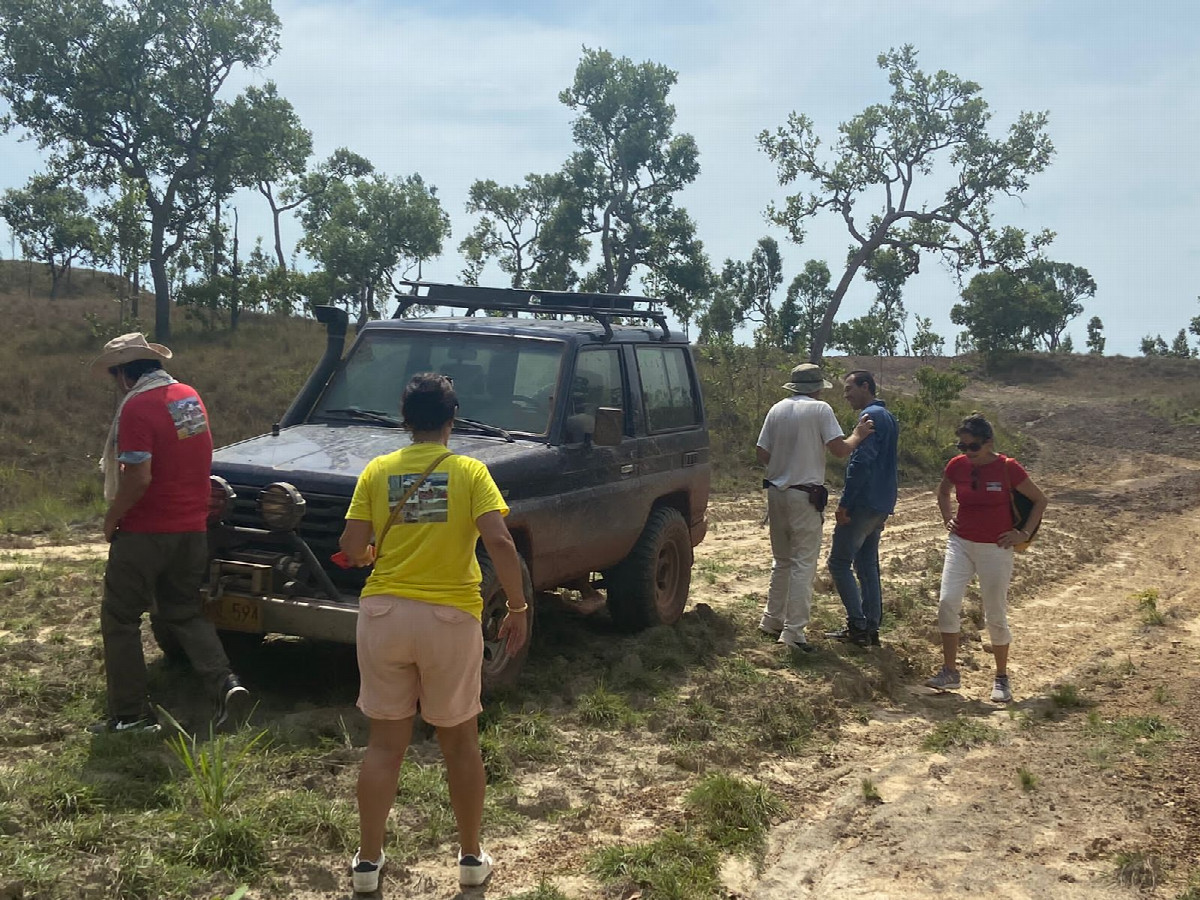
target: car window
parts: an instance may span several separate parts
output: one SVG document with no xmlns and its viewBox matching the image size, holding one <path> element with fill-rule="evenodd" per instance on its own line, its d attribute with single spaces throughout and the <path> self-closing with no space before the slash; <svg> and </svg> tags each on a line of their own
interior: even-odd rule
<svg viewBox="0 0 1200 900">
<path fill-rule="evenodd" d="M 685 347 L 639 347 L 635 351 L 648 431 L 656 432 L 698 425 L 700 420 L 692 388 Z"/>
<path fill-rule="evenodd" d="M 314 411 L 313 418 L 322 416 L 324 411 L 352 407 L 398 415 L 403 388 L 414 374 L 431 371 L 452 377 L 462 416 L 514 431 L 542 435 L 549 431 L 550 399 L 558 379 L 564 349 L 561 341 L 458 333 L 383 331 L 367 333 L 335 374 Z"/>
<path fill-rule="evenodd" d="M 596 411 L 599 407 L 625 408 L 619 352 L 616 348 L 582 349 L 577 356 L 575 372 L 569 387 L 565 440 L 569 442 L 576 442 L 584 439 L 585 434 L 594 432 Z"/>
</svg>

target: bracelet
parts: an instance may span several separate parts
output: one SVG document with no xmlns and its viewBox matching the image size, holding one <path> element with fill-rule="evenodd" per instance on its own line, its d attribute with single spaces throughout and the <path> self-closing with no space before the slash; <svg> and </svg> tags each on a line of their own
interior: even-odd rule
<svg viewBox="0 0 1200 900">
<path fill-rule="evenodd" d="M 526 602 L 523 606 L 519 607 L 519 608 L 511 606 L 506 603 L 506 608 L 509 613 L 523 613 L 527 611 L 530 605 Z"/>
</svg>

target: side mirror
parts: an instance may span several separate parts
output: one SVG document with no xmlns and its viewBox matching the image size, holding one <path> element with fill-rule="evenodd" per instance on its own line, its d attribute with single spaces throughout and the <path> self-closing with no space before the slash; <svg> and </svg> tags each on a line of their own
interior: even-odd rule
<svg viewBox="0 0 1200 900">
<path fill-rule="evenodd" d="M 617 446 L 621 443 L 624 427 L 624 412 L 622 408 L 601 407 L 596 410 L 593 438 L 593 443 L 598 446 Z"/>
</svg>

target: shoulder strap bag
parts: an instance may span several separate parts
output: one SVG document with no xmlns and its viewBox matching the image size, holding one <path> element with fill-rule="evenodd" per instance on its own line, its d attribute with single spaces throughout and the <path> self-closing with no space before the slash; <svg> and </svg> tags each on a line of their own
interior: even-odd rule
<svg viewBox="0 0 1200 900">
<path fill-rule="evenodd" d="M 1011 484 L 1011 479 L 1009 467 L 1010 458 L 1000 454 L 1003 464 L 1003 480 L 1006 491 L 1009 497 L 1014 529 L 1024 531 L 1034 505 L 1034 501 L 1025 495 L 1014 490 Z M 1041 523 L 1029 533 L 1028 540 L 1015 544 L 1013 549 L 1021 553 L 1028 549 Z"/>
</svg>

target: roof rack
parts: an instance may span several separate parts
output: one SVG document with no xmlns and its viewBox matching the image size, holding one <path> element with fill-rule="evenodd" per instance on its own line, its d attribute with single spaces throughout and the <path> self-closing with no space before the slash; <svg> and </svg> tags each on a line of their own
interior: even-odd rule
<svg viewBox="0 0 1200 900">
<path fill-rule="evenodd" d="M 408 292 L 396 292 L 400 302 L 392 318 L 401 318 L 407 310 L 416 305 L 429 305 L 465 309 L 470 316 L 479 310 L 564 314 L 586 316 L 597 320 L 605 329 L 605 341 L 613 338 L 612 325 L 613 318 L 633 318 L 652 322 L 661 329 L 664 342 L 670 338 L 665 312 L 651 308 L 656 301 L 640 296 L 558 291 L 538 291 L 458 285 L 405 280 L 398 283 L 410 287 Z"/>
</svg>

